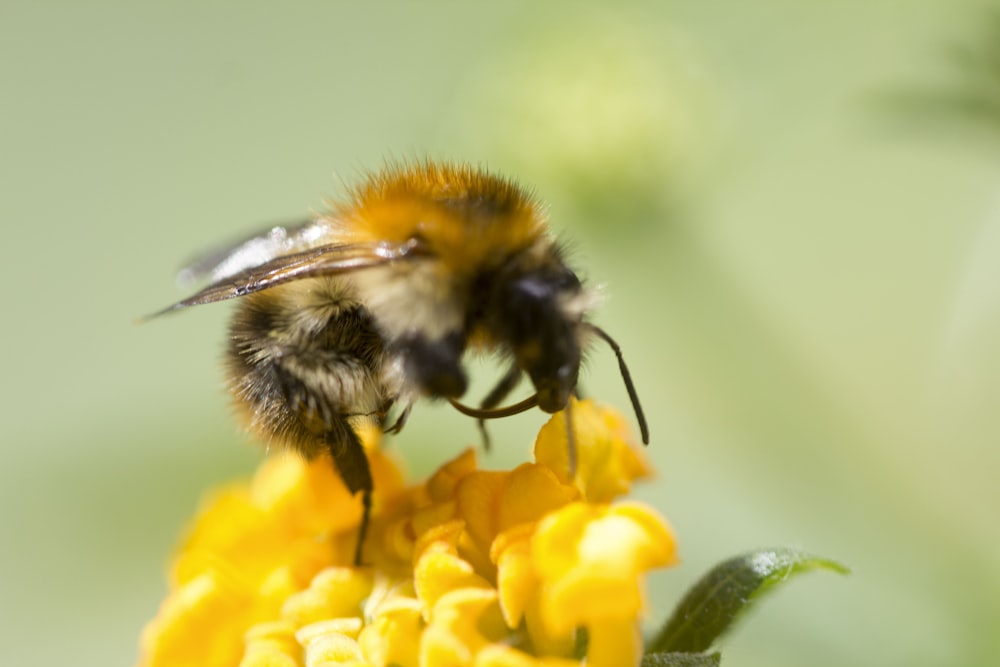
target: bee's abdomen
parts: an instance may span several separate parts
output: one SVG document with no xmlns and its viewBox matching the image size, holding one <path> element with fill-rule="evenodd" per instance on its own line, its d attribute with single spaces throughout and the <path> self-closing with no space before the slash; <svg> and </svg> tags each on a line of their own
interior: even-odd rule
<svg viewBox="0 0 1000 667">
<path fill-rule="evenodd" d="M 343 430 L 349 420 L 382 422 L 393 397 L 386 396 L 380 380 L 384 354 L 383 343 L 368 312 L 334 284 L 317 281 L 306 289 L 300 284 L 259 293 L 242 300 L 232 323 L 227 358 L 231 390 L 248 415 L 250 427 L 268 438 L 293 447 L 308 456 L 318 455 L 329 447 L 325 437 Z"/>
</svg>

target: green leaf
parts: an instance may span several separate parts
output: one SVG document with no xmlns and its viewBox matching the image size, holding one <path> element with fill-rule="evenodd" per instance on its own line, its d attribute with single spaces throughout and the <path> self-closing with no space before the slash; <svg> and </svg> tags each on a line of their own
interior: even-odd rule
<svg viewBox="0 0 1000 667">
<path fill-rule="evenodd" d="M 848 568 L 834 561 L 791 549 L 765 549 L 747 553 L 723 562 L 715 567 L 689 590 L 663 628 L 646 649 L 651 653 L 669 653 L 673 652 L 698 653 L 706 650 L 731 629 L 733 625 L 763 594 L 797 574 L 817 569 L 825 569 L 844 574 L 849 572 Z"/>
<path fill-rule="evenodd" d="M 672 652 L 674 653 L 657 653 L 647 654 L 642 658 L 641 667 L 719 667 L 721 659 L 720 653 L 709 654 Z"/>
</svg>

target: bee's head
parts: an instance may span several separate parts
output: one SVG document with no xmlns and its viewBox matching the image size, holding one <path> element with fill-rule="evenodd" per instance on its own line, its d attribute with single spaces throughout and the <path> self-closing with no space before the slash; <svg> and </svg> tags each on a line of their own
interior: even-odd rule
<svg viewBox="0 0 1000 667">
<path fill-rule="evenodd" d="M 509 346 L 519 368 L 529 376 L 536 390 L 539 408 L 551 414 L 565 407 L 577 383 L 581 357 L 579 326 L 584 313 L 580 304 L 584 289 L 575 274 L 559 262 L 525 270 L 511 270 L 495 282 L 490 310 L 491 330 Z"/>
</svg>

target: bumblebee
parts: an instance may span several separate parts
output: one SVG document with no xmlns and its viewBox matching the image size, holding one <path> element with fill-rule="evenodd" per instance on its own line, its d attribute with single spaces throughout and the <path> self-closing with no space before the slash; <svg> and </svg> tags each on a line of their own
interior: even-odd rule
<svg viewBox="0 0 1000 667">
<path fill-rule="evenodd" d="M 389 165 L 371 175 L 306 223 L 277 227 L 201 257 L 182 272 L 181 278 L 209 280 L 209 286 L 157 314 L 228 299 L 240 299 L 230 327 L 226 359 L 229 386 L 252 431 L 310 457 L 329 455 L 351 494 L 361 494 L 363 509 L 355 559 L 359 562 L 371 504 L 372 477 L 358 431 L 369 424 L 398 433 L 417 398 L 448 399 L 459 410 L 481 420 L 511 415 L 537 406 L 549 414 L 565 409 L 576 390 L 583 352 L 596 337 L 613 348 L 645 441 L 649 442 L 646 423 L 620 349 L 605 332 L 587 320 L 598 300 L 565 262 L 564 251 L 549 230 L 542 205 L 532 194 L 511 181 L 470 165 L 426 161 Z M 476 409 L 458 402 L 469 384 L 462 359 L 470 349 L 499 355 L 509 368 Z M 531 397 L 512 406 L 497 408 L 526 374 L 535 388 Z M 390 427 L 389 414 L 398 408 L 399 417 Z"/>
</svg>

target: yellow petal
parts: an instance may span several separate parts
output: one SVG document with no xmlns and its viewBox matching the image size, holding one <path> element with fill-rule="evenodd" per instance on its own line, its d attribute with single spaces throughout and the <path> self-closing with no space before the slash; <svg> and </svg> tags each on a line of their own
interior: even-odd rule
<svg viewBox="0 0 1000 667">
<path fill-rule="evenodd" d="M 263 579 L 258 588 L 256 594 L 263 606 L 270 610 L 280 609 L 286 600 L 301 589 L 302 585 L 292 566 L 283 566 L 276 568 Z"/>
<path fill-rule="evenodd" d="M 466 646 L 446 628 L 432 626 L 424 629 L 419 649 L 418 663 L 420 667 L 467 667 L 473 658 L 473 652 Z"/>
<path fill-rule="evenodd" d="M 361 612 L 361 604 L 371 591 L 373 586 L 373 574 L 368 570 L 338 567 L 330 567 L 317 574 L 307 589 L 288 597 L 282 608 L 282 617 L 299 627 L 327 619 L 359 616 Z"/>
<path fill-rule="evenodd" d="M 190 580 L 171 594 L 163 603 L 156 618 L 144 628 L 141 639 L 141 649 L 144 657 L 143 664 L 159 667 L 181 667 L 185 665 L 198 664 L 208 667 L 226 667 L 238 662 L 243 651 L 242 637 L 247 626 L 247 607 L 251 600 L 227 587 L 219 578 L 210 573 L 205 573 Z"/>
<path fill-rule="evenodd" d="M 359 617 L 340 617 L 321 620 L 301 627 L 296 631 L 295 636 L 300 645 L 306 646 L 316 640 L 330 635 L 343 636 L 353 639 L 357 638 L 364 626 L 363 620 Z"/>
<path fill-rule="evenodd" d="M 648 569 L 673 563 L 675 557 L 672 533 L 653 512 L 639 505 L 627 505 L 615 508 L 574 503 L 547 517 L 539 526 L 532 541 L 532 557 L 542 584 L 541 617 L 552 633 L 561 634 L 575 627 L 609 619 L 637 618 L 644 609 L 642 576 Z"/>
<path fill-rule="evenodd" d="M 677 564 L 677 549 L 676 540 L 672 529 L 667 521 L 649 506 L 636 502 L 622 502 L 611 506 L 609 515 L 629 522 L 639 530 L 633 548 L 637 558 L 636 567 L 645 570 Z"/>
<path fill-rule="evenodd" d="M 300 628 L 295 636 L 304 649 L 304 664 L 308 667 L 342 666 L 360 664 L 364 664 L 362 653 L 357 638 L 363 626 L 362 620 L 357 617 L 324 620 Z"/>
<path fill-rule="evenodd" d="M 580 667 L 580 661 L 567 658 L 545 657 L 536 657 L 506 645 L 494 644 L 484 647 L 476 656 L 472 667 Z"/>
<path fill-rule="evenodd" d="M 459 555 L 458 544 L 464 532 L 464 522 L 455 520 L 430 529 L 418 539 L 416 550 L 417 555 L 413 573 L 414 588 L 418 598 L 425 604 L 424 615 L 428 618 L 440 598 L 452 590 L 459 588 L 490 588 L 490 583 L 476 573 L 472 565 Z"/>
<path fill-rule="evenodd" d="M 578 498 L 579 494 L 574 487 L 561 483 L 551 469 L 539 464 L 526 463 L 515 468 L 506 478 L 499 510 L 498 529 L 504 530 L 519 524 L 529 522 L 534 523 L 547 514 Z"/>
<path fill-rule="evenodd" d="M 295 636 L 296 629 L 295 626 L 287 621 L 282 620 L 259 623 L 249 628 L 245 634 L 245 641 L 272 641 L 285 644 L 289 646 L 298 646 Z"/>
<path fill-rule="evenodd" d="M 397 578 L 387 576 L 383 573 L 376 572 L 374 585 L 369 595 L 362 604 L 363 618 L 370 620 L 387 611 L 411 607 L 419 609 L 421 605 L 416 596 L 413 584 L 412 576 Z"/>
<path fill-rule="evenodd" d="M 424 626 L 419 602 L 414 599 L 412 604 L 383 605 L 376 616 L 362 631 L 358 639 L 363 654 L 366 659 L 376 665 L 387 665 L 414 666 L 418 663 L 421 637 Z"/>
<path fill-rule="evenodd" d="M 643 643 L 640 625 L 635 619 L 622 618 L 620 619 L 608 619 L 588 626 L 588 636 L 587 667 L 619 667 L 638 666 L 642 660 Z"/>
<path fill-rule="evenodd" d="M 540 586 L 529 600 L 524 610 L 524 625 L 533 648 L 539 655 L 569 657 L 575 654 L 577 640 L 577 628 L 567 624 L 562 627 L 555 627 L 558 625 L 547 622 L 542 612 L 542 608 L 545 597 L 540 594 L 542 590 Z"/>
<path fill-rule="evenodd" d="M 348 491 L 329 460 L 321 457 L 308 462 L 293 454 L 281 454 L 268 458 L 259 470 L 252 483 L 252 493 L 256 504 L 264 510 L 281 516 L 284 527 L 297 532 L 317 534 L 350 530 L 359 522 L 361 514 L 360 498 L 356 498 Z"/>
<path fill-rule="evenodd" d="M 418 597 L 423 603 L 429 620 L 438 601 L 453 590 L 465 588 L 490 588 L 490 583 L 474 572 L 473 567 L 450 549 L 438 548 L 429 548 L 419 558 L 414 571 L 414 586 Z"/>
<path fill-rule="evenodd" d="M 246 648 L 238 667 L 301 667 L 302 649 L 296 639 L 294 626 L 286 621 L 273 621 L 255 625 L 248 630 L 245 636 Z"/>
<path fill-rule="evenodd" d="M 460 519 L 455 519 L 433 526 L 419 536 L 414 549 L 416 559 L 420 557 L 426 552 L 430 550 L 439 552 L 443 550 L 448 552 L 457 554 L 457 545 L 465 528 L 465 523 Z"/>
<path fill-rule="evenodd" d="M 330 633 L 314 639 L 305 645 L 305 667 L 319 667 L 323 665 L 342 665 L 346 663 L 363 662 L 363 657 L 357 641 L 343 634 Z"/>
<path fill-rule="evenodd" d="M 293 650 L 287 650 L 282 645 L 265 641 L 255 641 L 247 644 L 244 654 L 239 663 L 239 667 L 301 667 L 302 664 L 298 658 L 299 652 L 297 647 Z"/>
<path fill-rule="evenodd" d="M 529 601 L 536 592 L 538 583 L 531 557 L 530 541 L 535 529 L 534 524 L 521 524 L 500 534 L 492 545 L 491 556 L 497 567 L 497 589 L 499 601 L 505 620 L 510 627 L 517 627 L 520 623 Z"/>
<path fill-rule="evenodd" d="M 455 520 L 459 518 L 456 503 L 452 498 L 448 500 L 439 501 L 427 506 L 415 510 L 412 515 L 411 523 L 414 534 L 419 538 L 433 528 Z"/>
<path fill-rule="evenodd" d="M 247 486 L 230 486 L 210 497 L 204 502 L 175 561 L 172 578 L 175 585 L 181 585 L 210 569 L 227 568 L 236 578 L 251 582 L 266 573 L 281 556 L 276 553 L 276 546 L 284 532 L 268 523 L 266 512 L 254 504 Z"/>
<path fill-rule="evenodd" d="M 577 458 L 576 472 L 571 477 L 569 467 L 569 447 L 566 435 L 566 415 L 562 412 L 555 414 L 542 428 L 535 443 L 535 461 L 552 469 L 561 481 L 575 484 L 590 502 L 608 502 L 618 496 L 628 492 L 634 480 L 650 476 L 652 471 L 645 454 L 631 436 L 626 420 L 615 410 L 600 406 L 589 400 L 579 401 L 571 399 L 571 410 Z"/>
<path fill-rule="evenodd" d="M 467 649 L 469 656 L 473 655 L 485 645 L 503 640 L 509 631 L 504 621 L 498 605 L 496 591 L 484 588 L 464 588 L 450 591 L 438 600 L 431 612 L 431 620 L 428 630 L 446 630 L 450 637 L 457 640 Z"/>
<path fill-rule="evenodd" d="M 456 498 L 459 516 L 465 520 L 469 534 L 480 553 L 489 553 L 490 546 L 499 532 L 518 524 L 536 521 L 546 514 L 578 497 L 577 491 L 571 486 L 562 484 L 551 470 L 542 465 L 526 463 L 509 472 L 478 471 L 468 475 L 459 482 L 456 489 Z"/>
</svg>

